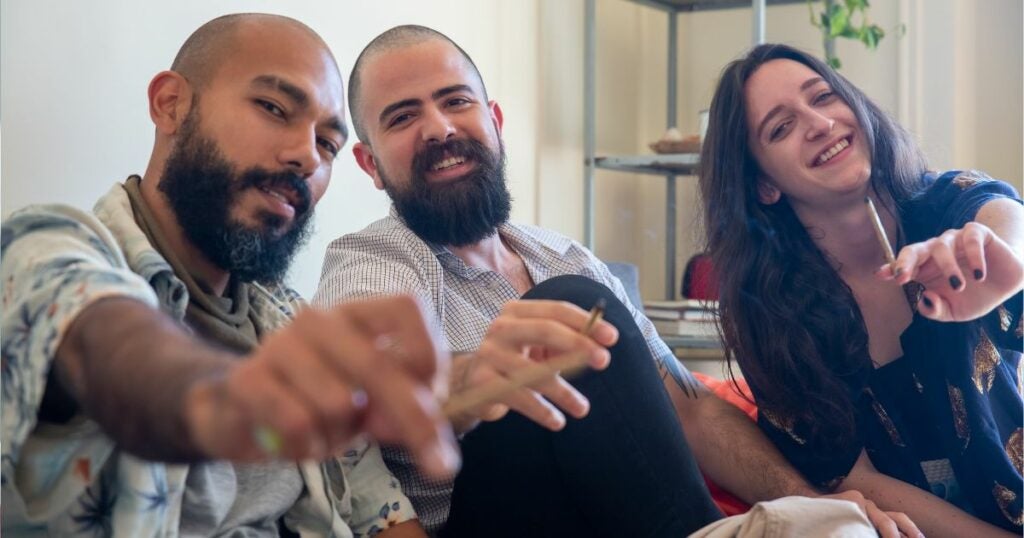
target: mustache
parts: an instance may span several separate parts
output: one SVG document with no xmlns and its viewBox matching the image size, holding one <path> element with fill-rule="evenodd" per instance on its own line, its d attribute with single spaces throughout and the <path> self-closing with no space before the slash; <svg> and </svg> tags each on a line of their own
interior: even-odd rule
<svg viewBox="0 0 1024 538">
<path fill-rule="evenodd" d="M 441 143 L 429 145 L 415 155 L 412 164 L 414 175 L 421 176 L 430 171 L 435 164 L 448 157 L 459 157 L 468 158 L 479 163 L 486 163 L 491 157 L 490 150 L 480 142 L 469 138 L 465 139 L 456 139 L 452 138 Z"/>
<path fill-rule="evenodd" d="M 312 205 L 312 195 L 306 181 L 300 176 L 291 171 L 271 172 L 260 167 L 254 167 L 246 170 L 239 178 L 235 186 L 237 193 L 249 188 L 258 188 L 286 190 L 290 190 L 295 193 L 298 203 L 296 207 L 296 215 L 307 214 Z"/>
</svg>

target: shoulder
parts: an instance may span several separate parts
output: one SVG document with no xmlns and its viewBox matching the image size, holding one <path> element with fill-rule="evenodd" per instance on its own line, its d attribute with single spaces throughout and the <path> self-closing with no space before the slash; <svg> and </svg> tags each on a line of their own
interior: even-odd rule
<svg viewBox="0 0 1024 538">
<path fill-rule="evenodd" d="M 987 203 L 995 199 L 1004 198 L 1020 201 L 1019 195 L 1014 187 L 977 170 L 954 170 L 941 173 L 927 173 L 923 179 L 923 188 L 907 204 L 906 214 L 911 224 L 927 230 L 923 233 L 934 235 L 938 229 L 958 228 L 974 219 L 979 209 Z"/>
<path fill-rule="evenodd" d="M 327 248 L 328 256 L 340 254 L 353 255 L 361 254 L 386 258 L 402 258 L 413 254 L 432 253 L 430 246 L 412 232 L 402 221 L 395 217 L 388 216 L 369 225 L 360 231 L 344 235 L 331 242 Z"/>
<path fill-rule="evenodd" d="M 390 216 L 373 223 L 360 231 L 337 238 L 328 245 L 318 289 L 312 300 L 317 306 L 330 306 L 346 300 L 371 297 L 396 293 L 421 293 L 438 286 L 443 277 L 443 270 L 432 247 L 417 236 L 396 217 Z"/>
</svg>

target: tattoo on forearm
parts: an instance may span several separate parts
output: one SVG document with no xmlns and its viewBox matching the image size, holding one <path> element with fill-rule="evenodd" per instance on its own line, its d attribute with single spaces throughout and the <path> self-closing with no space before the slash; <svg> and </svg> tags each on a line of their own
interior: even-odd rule
<svg viewBox="0 0 1024 538">
<path fill-rule="evenodd" d="M 695 399 L 698 397 L 698 382 L 689 371 L 682 368 L 675 357 L 671 356 L 659 356 L 654 359 L 663 380 L 669 376 L 688 398 Z"/>
</svg>

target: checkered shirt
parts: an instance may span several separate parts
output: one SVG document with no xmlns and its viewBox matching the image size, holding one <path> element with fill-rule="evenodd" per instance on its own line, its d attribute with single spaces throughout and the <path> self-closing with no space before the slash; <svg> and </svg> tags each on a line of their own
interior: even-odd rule
<svg viewBox="0 0 1024 538">
<path fill-rule="evenodd" d="M 425 242 L 410 230 L 392 209 L 391 214 L 360 231 L 337 239 L 328 246 L 320 283 L 312 302 L 321 307 L 332 306 L 349 300 L 401 293 L 412 293 L 431 309 L 450 348 L 455 351 L 471 351 L 478 347 L 490 325 L 506 302 L 517 299 L 519 295 L 506 278 L 492 271 L 469 266 L 443 246 Z M 552 231 L 536 227 L 504 223 L 499 228 L 500 235 L 522 258 L 533 281 L 538 283 L 553 277 L 570 274 L 586 276 L 609 287 L 629 308 L 645 336 L 653 356 L 665 358 L 673 356 L 649 320 L 630 303 L 619 279 L 612 275 L 605 264 L 579 243 Z M 384 447 L 384 455 L 388 466 L 398 478 L 425 528 L 434 534 L 447 520 L 453 483 L 431 481 L 418 473 L 409 454 L 402 450 Z"/>
</svg>

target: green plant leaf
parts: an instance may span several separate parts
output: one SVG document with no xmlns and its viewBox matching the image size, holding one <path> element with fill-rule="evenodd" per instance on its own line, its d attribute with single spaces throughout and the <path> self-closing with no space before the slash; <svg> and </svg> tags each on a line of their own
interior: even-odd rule
<svg viewBox="0 0 1024 538">
<path fill-rule="evenodd" d="M 851 13 L 859 10 L 863 10 L 867 8 L 868 4 L 867 0 L 845 0 L 845 3 L 848 9 Z"/>
<path fill-rule="evenodd" d="M 841 63 L 838 57 L 832 57 L 827 60 L 827 62 L 833 69 L 837 69 L 837 70 L 841 68 Z"/>
<path fill-rule="evenodd" d="M 830 9 L 829 18 L 830 22 L 829 29 L 829 37 L 835 37 L 841 35 L 844 30 L 849 26 L 849 20 L 850 12 L 845 5 L 833 4 Z"/>
</svg>

